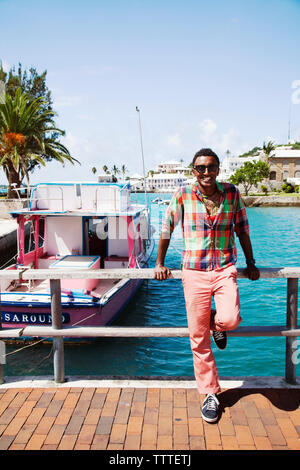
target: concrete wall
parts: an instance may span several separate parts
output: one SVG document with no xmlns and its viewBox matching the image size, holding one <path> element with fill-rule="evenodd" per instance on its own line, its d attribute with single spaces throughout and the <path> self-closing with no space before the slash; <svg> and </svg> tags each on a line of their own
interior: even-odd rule
<svg viewBox="0 0 300 470">
<path fill-rule="evenodd" d="M 12 219 L 12 217 L 9 213 L 10 211 L 22 209 L 23 207 L 27 207 L 27 200 L 11 199 L 0 199 L 0 219 Z"/>
<path fill-rule="evenodd" d="M 300 207 L 300 198 L 296 196 L 286 196 L 288 197 L 281 196 L 277 196 L 273 195 L 271 196 L 242 196 L 242 198 L 246 207 L 288 207 L 286 206 Z"/>
</svg>

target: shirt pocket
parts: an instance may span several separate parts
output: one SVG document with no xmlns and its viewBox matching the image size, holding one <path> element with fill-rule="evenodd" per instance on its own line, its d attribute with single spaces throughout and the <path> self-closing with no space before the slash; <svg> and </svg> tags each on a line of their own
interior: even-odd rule
<svg viewBox="0 0 300 470">
<path fill-rule="evenodd" d="M 220 216 L 219 220 L 218 227 L 220 230 L 229 230 L 233 229 L 234 223 L 234 212 L 232 211 L 227 211 L 225 212 L 223 211 Z"/>
</svg>

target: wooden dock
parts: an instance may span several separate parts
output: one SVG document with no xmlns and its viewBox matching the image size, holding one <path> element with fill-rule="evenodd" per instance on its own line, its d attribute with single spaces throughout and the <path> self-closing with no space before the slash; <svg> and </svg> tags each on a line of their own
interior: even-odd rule
<svg viewBox="0 0 300 470">
<path fill-rule="evenodd" d="M 99 387 L 89 386 L 87 381 L 84 387 L 68 386 L 68 383 L 57 386 L 7 387 L 3 384 L 0 389 L 0 450 L 104 450 L 108 451 L 139 450 L 182 450 L 186 451 L 203 450 L 300 450 L 300 388 L 224 388 L 219 396 L 223 408 L 219 421 L 214 424 L 205 423 L 201 417 L 201 404 L 205 396 L 200 395 L 195 387 L 172 387 L 166 383 L 161 387 L 142 386 L 136 387 Z"/>
<path fill-rule="evenodd" d="M 280 378 L 271 386 L 266 386 L 261 378 L 254 386 L 247 386 L 247 381 L 241 386 L 221 382 L 222 392 L 219 396 L 222 412 L 219 421 L 213 425 L 202 421 L 201 408 L 204 396 L 200 395 L 195 387 L 165 380 L 159 384 L 149 380 L 145 382 L 104 383 L 87 380 L 74 386 L 74 381 L 65 381 L 63 337 L 76 335 L 79 331 L 61 327 L 60 280 L 71 276 L 70 272 L 22 269 L 0 272 L 0 279 L 50 279 L 52 306 L 52 326 L 42 330 L 36 325 L 14 330 L 2 329 L 0 338 L 25 336 L 53 337 L 54 380 L 44 384 L 35 380 L 25 386 L 21 380 L 15 384 L 3 382 L 0 386 L 0 450 L 49 450 L 168 451 L 231 450 L 300 450 L 300 385 L 295 371 L 298 360 L 296 339 L 300 334 L 300 330 L 297 319 L 299 267 L 261 269 L 261 278 L 287 278 L 286 325 L 240 327 L 228 334 L 240 336 L 286 336 L 285 378 Z M 81 329 L 79 336 L 117 336 L 121 337 L 152 336 L 189 336 L 186 328 L 170 327 L 129 328 L 121 327 L 98 327 Z M 87 278 L 92 275 L 100 279 L 112 277 L 153 279 L 153 269 L 131 270 L 101 270 L 92 272 L 80 271 L 72 272 L 72 278 Z M 172 279 L 180 279 L 181 271 L 172 271 Z M 239 269 L 238 276 L 243 277 L 243 271 Z M 3 369 L 0 363 L 0 383 Z"/>
</svg>

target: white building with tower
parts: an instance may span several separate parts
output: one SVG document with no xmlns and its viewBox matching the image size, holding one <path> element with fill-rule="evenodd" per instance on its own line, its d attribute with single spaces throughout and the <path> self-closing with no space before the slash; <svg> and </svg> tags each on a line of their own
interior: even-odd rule
<svg viewBox="0 0 300 470">
<path fill-rule="evenodd" d="M 255 156 L 247 157 L 231 157 L 227 156 L 221 161 L 220 166 L 220 172 L 217 178 L 218 181 L 225 181 L 223 182 L 229 181 L 229 178 L 234 174 L 236 170 L 242 167 L 245 162 L 252 162 L 257 161 L 260 159 L 260 155 L 253 155 Z"/>
</svg>

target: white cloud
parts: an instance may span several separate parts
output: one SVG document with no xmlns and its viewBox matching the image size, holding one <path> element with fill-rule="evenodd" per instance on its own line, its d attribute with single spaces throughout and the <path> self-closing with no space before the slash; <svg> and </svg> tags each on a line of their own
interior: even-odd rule
<svg viewBox="0 0 300 470">
<path fill-rule="evenodd" d="M 169 135 L 168 134 L 166 141 L 168 146 L 173 147 L 180 147 L 181 143 L 181 138 L 179 134 L 180 133 L 175 133 L 177 134 Z"/>
<path fill-rule="evenodd" d="M 233 127 L 224 130 L 221 125 L 210 118 L 206 118 L 198 122 L 191 122 L 188 124 L 180 125 L 162 141 L 154 140 L 155 144 L 151 147 L 151 160 L 157 164 L 160 160 L 177 159 L 184 158 L 185 164 L 189 164 L 195 152 L 204 147 L 210 148 L 216 152 L 222 161 L 228 149 L 233 156 L 243 153 L 251 148 L 251 145 L 243 140 L 243 136 L 239 134 L 238 130 Z"/>
<path fill-rule="evenodd" d="M 64 95 L 66 96 L 60 95 L 62 96 L 58 96 L 54 99 L 55 107 L 55 108 L 59 108 L 59 109 L 72 107 L 77 105 L 81 103 L 81 97 L 79 96 L 70 96 Z"/>
<path fill-rule="evenodd" d="M 79 94 L 65 94 L 62 89 L 54 87 L 53 86 L 51 90 L 55 109 L 60 108 L 60 109 L 65 108 L 69 108 L 80 104 L 83 102 L 83 98 L 84 97 Z"/>
<path fill-rule="evenodd" d="M 294 140 L 298 142 L 299 140 L 300 142 L 300 128 L 298 128 L 293 131 L 292 140 Z"/>
<path fill-rule="evenodd" d="M 80 161 L 82 160 L 85 161 L 93 151 L 92 147 L 91 146 L 91 142 L 87 139 L 78 137 L 70 132 L 68 132 L 65 137 L 63 142 L 70 152 L 70 154 Z"/>
<path fill-rule="evenodd" d="M 216 124 L 212 119 L 208 118 L 200 122 L 199 126 L 200 130 L 201 139 L 205 142 L 210 142 L 215 134 L 217 129 L 217 125 Z"/>
<path fill-rule="evenodd" d="M 115 73 L 120 71 L 120 68 L 116 66 L 104 65 L 100 66 L 82 66 L 82 68 L 84 75 L 95 76 L 101 76 L 108 73 Z"/>
<path fill-rule="evenodd" d="M 76 116 L 79 120 L 86 121 L 93 121 L 94 123 L 95 119 L 95 116 L 91 114 L 79 114 Z"/>
<path fill-rule="evenodd" d="M 11 65 L 5 61 L 3 60 L 0 62 L 2 63 L 2 67 L 4 71 L 4 72 L 8 73 L 11 68 Z"/>
<path fill-rule="evenodd" d="M 266 143 L 272 141 L 270 142 L 275 142 L 276 144 L 276 142 L 275 138 L 271 136 L 267 136 L 265 140 Z"/>
</svg>

